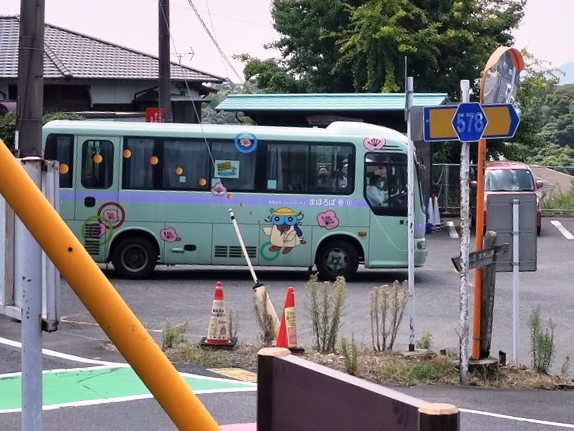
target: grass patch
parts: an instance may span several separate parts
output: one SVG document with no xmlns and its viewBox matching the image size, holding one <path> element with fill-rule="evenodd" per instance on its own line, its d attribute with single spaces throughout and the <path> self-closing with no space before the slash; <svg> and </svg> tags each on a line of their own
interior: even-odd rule
<svg viewBox="0 0 574 431">
<path fill-rule="evenodd" d="M 383 363 L 376 372 L 378 382 L 412 386 L 418 384 L 454 384 L 458 382 L 459 378 L 459 373 L 454 364 L 444 357 L 435 357 L 428 359 L 394 360 Z"/>
<path fill-rule="evenodd" d="M 565 193 L 559 190 L 553 193 L 543 193 L 540 199 L 540 205 L 543 210 L 550 210 L 545 212 L 554 212 L 551 210 L 566 210 L 574 208 L 574 187 L 571 188 Z"/>
<path fill-rule="evenodd" d="M 407 358 L 391 351 L 376 352 L 371 349 L 360 349 L 352 340 L 346 340 L 346 355 L 342 352 L 323 354 L 311 349 L 305 351 L 302 358 L 346 373 L 350 371 L 357 377 L 384 385 L 399 385 L 410 386 L 423 384 L 448 385 L 459 386 L 459 371 L 454 360 L 448 356 L 436 355 L 432 353 L 420 358 Z M 164 353 L 173 364 L 192 364 L 209 368 L 238 368 L 257 373 L 257 352 L 265 346 L 261 343 L 257 344 L 246 344 L 240 343 L 232 350 L 201 349 L 198 344 L 188 343 L 178 343 Z M 469 385 L 478 387 L 523 390 L 553 390 L 560 386 L 566 388 L 572 388 L 572 377 L 563 374 L 557 375 L 541 374 L 527 367 L 500 367 L 497 373 L 485 375 L 474 373 L 469 374 Z"/>
</svg>

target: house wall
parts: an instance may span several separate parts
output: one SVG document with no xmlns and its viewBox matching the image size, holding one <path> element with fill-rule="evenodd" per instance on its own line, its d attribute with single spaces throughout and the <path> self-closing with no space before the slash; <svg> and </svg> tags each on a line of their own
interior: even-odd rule
<svg viewBox="0 0 574 431">
<path fill-rule="evenodd" d="M 150 81 L 94 81 L 89 85 L 91 86 L 92 104 L 112 104 L 131 103 L 136 93 L 145 91 L 156 86 L 158 82 Z M 180 95 L 180 92 L 177 84 L 172 84 L 171 89 L 171 94 Z M 191 98 L 200 98 L 199 93 L 191 88 Z M 189 94 L 181 94 L 183 97 Z"/>
<path fill-rule="evenodd" d="M 99 81 L 81 80 L 73 79 L 69 84 L 78 85 L 85 85 L 91 89 L 91 107 L 94 104 L 131 104 L 136 93 L 147 90 L 157 85 L 157 82 L 151 81 L 131 81 L 127 80 L 121 81 Z M 197 99 L 201 97 L 197 90 L 191 89 L 188 95 L 184 85 L 178 83 L 174 83 L 171 88 L 172 95 L 189 96 L 193 99 Z M 9 98 L 9 85 L 16 85 L 15 79 L 14 82 L 10 81 L 0 81 L 0 100 Z M 56 84 L 56 82 L 46 82 L 47 85 Z M 58 82 L 57 85 L 63 85 L 63 82 Z M 181 94 L 182 90 L 186 94 Z"/>
</svg>

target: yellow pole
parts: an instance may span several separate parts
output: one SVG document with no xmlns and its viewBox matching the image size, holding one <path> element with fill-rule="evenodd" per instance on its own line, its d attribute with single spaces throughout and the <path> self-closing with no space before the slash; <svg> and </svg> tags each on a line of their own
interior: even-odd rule
<svg viewBox="0 0 574 431">
<path fill-rule="evenodd" d="M 0 192 L 63 276 L 92 315 L 160 404 L 177 427 L 182 430 L 220 431 L 219 426 L 179 374 L 81 244 L 0 139 L 0 158 L 2 167 L 0 171 Z"/>
</svg>

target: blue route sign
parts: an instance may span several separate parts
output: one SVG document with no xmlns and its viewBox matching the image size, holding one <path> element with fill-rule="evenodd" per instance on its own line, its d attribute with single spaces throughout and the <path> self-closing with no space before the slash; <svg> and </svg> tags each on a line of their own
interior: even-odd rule
<svg viewBox="0 0 574 431">
<path fill-rule="evenodd" d="M 463 142 L 470 142 L 477 141 L 481 139 L 486 128 L 488 120 L 480 103 L 473 102 L 469 103 L 461 103 L 458 107 L 452 120 L 452 125 L 456 133 L 459 140 Z"/>
</svg>

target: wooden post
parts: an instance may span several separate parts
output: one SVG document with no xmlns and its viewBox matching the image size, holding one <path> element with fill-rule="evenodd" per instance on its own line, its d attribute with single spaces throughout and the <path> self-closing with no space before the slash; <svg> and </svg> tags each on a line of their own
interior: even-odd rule
<svg viewBox="0 0 574 431">
<path fill-rule="evenodd" d="M 490 354 L 492 331 L 495 287 L 496 269 L 496 255 L 493 263 L 484 267 L 482 273 L 481 316 L 481 325 L 480 332 L 481 336 L 480 343 L 480 359 L 488 358 Z M 483 249 L 493 248 L 497 246 L 497 233 L 493 231 L 488 231 L 485 235 Z"/>
<path fill-rule="evenodd" d="M 458 408 L 451 404 L 435 403 L 431 403 L 419 408 L 419 431 L 459 431 L 460 427 L 460 414 Z"/>
</svg>

